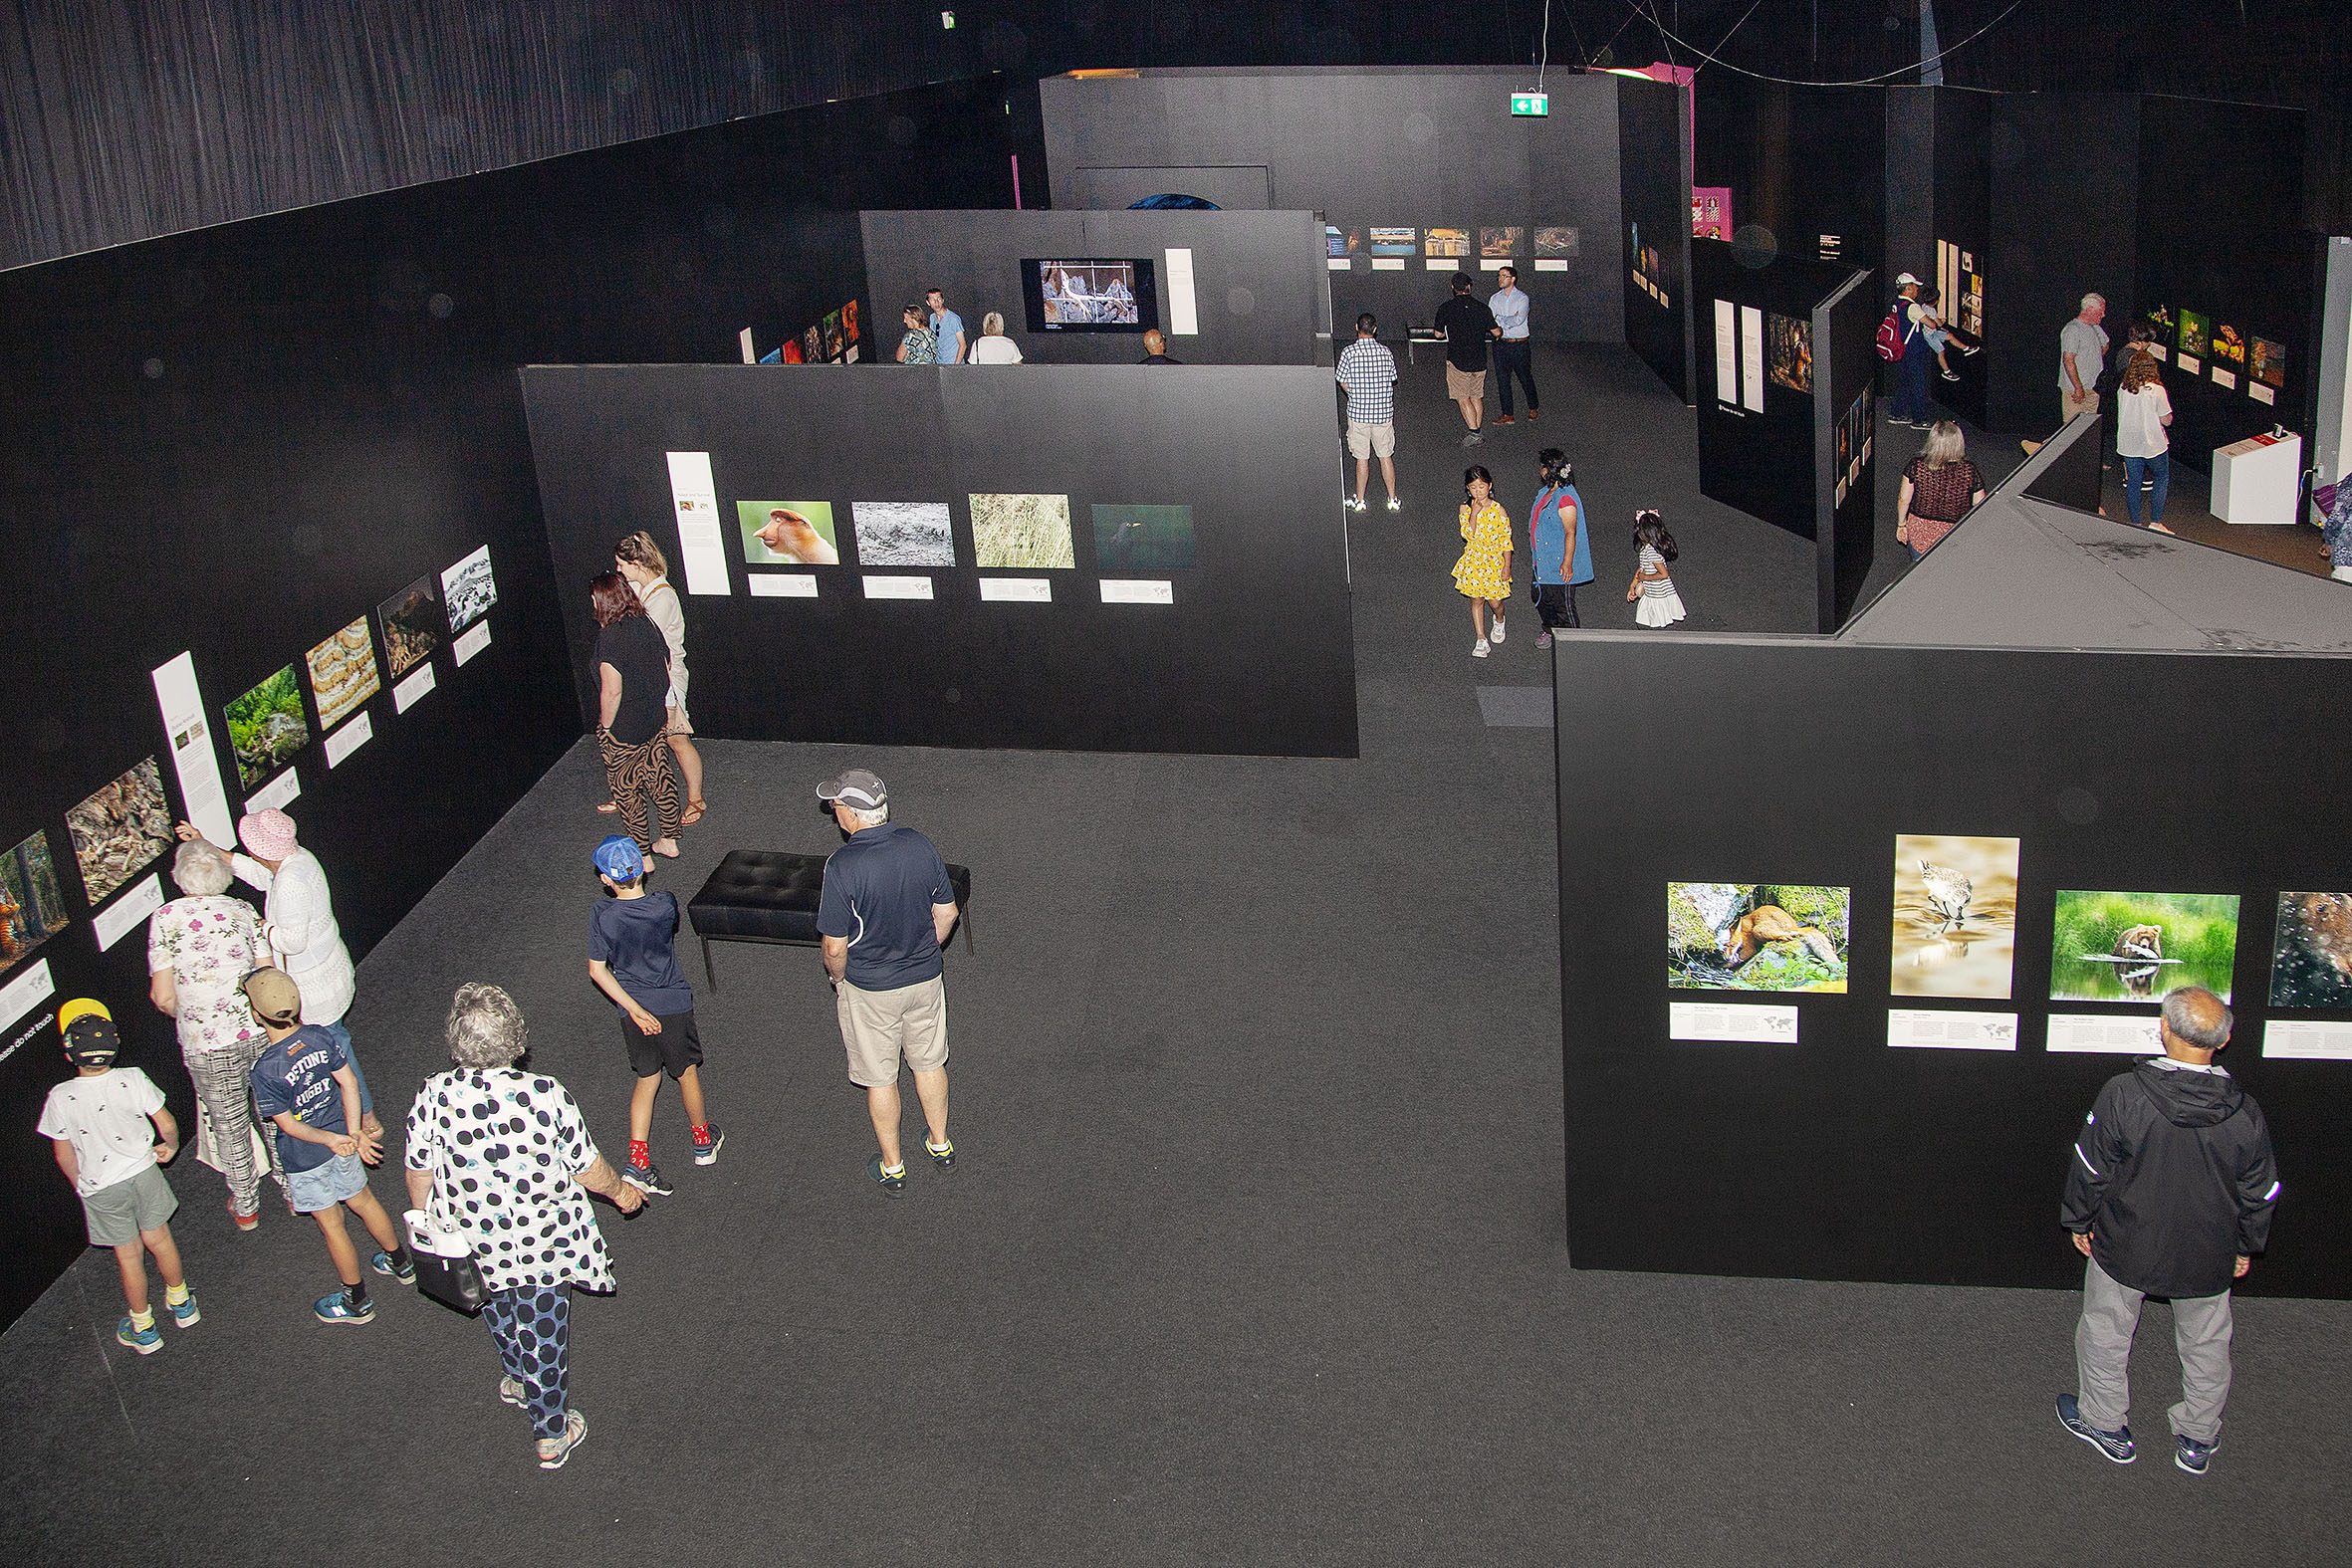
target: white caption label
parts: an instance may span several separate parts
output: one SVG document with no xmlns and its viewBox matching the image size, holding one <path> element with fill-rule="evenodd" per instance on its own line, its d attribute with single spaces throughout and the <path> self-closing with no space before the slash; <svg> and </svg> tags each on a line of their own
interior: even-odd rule
<svg viewBox="0 0 2352 1568">
<path fill-rule="evenodd" d="M 863 578 L 864 594 L 869 599 L 891 599 L 928 600 L 934 597 L 932 580 L 929 576 L 866 574 Z"/>
<path fill-rule="evenodd" d="M 2154 1016 L 2144 1017 L 2052 1013 L 2048 1020 L 2047 1049 L 2052 1052 L 2131 1054 L 2162 1054 L 2163 1048 L 2157 1033 L 2158 1021 Z"/>
<path fill-rule="evenodd" d="M 668 452 L 666 456 L 688 593 L 726 596 L 731 592 L 724 542 L 709 454 L 705 452 Z"/>
<path fill-rule="evenodd" d="M 1042 577 L 1000 577 L 980 579 L 981 598 L 985 601 L 1010 602 L 1052 602 L 1052 580 Z"/>
<path fill-rule="evenodd" d="M 1670 1006 L 1670 1037 L 1674 1039 L 1794 1043 L 1798 1041 L 1798 1008 L 1790 1006 L 1672 1002 Z"/>
<path fill-rule="evenodd" d="M 325 754 L 330 769 L 337 767 L 354 751 L 372 738 L 371 715 L 363 714 L 328 737 L 325 743 Z"/>
<path fill-rule="evenodd" d="M 2017 1013 L 2006 1013 L 1918 1009 L 1890 1009 L 1887 1044 L 1891 1047 L 1993 1050 L 2016 1051 Z"/>
<path fill-rule="evenodd" d="M 1536 258 L 1531 265 L 1535 272 L 1566 272 L 1569 264 L 1563 259 Z"/>
<path fill-rule="evenodd" d="M 93 923 L 101 952 L 109 950 L 126 933 L 142 924 L 163 903 L 160 875 L 148 874 L 130 890 L 94 916 Z"/>
<path fill-rule="evenodd" d="M 2272 1019 L 2267 1024 L 2261 1053 L 2267 1057 L 2314 1059 L 2352 1060 L 2352 1021 L 2292 1019 Z"/>
<path fill-rule="evenodd" d="M 0 990 L 0 1028 L 12 1025 L 40 1003 L 55 993 L 55 987 L 48 962 L 46 958 L 35 963 Z"/>
<path fill-rule="evenodd" d="M 395 714 L 403 713 L 424 695 L 435 689 L 434 667 L 428 662 L 394 686 Z"/>
<path fill-rule="evenodd" d="M 488 646 L 491 640 L 491 627 L 489 621 L 484 620 L 455 639 L 452 645 L 456 664 L 462 666 Z"/>
<path fill-rule="evenodd" d="M 298 797 L 302 791 L 296 769 L 289 767 L 276 778 L 246 797 L 246 810 L 251 811 L 283 807 Z"/>
<path fill-rule="evenodd" d="M 1405 262 L 1403 258 L 1372 258 L 1371 269 L 1375 271 L 1405 271 Z"/>
<path fill-rule="evenodd" d="M 1106 603 L 1172 604 L 1172 583 L 1167 580 L 1106 580 L 1100 582 L 1101 600 Z"/>
<path fill-rule="evenodd" d="M 819 596 L 818 579 L 813 573 L 759 573 L 749 576 L 749 593 L 754 596 L 801 598 L 815 598 Z"/>
<path fill-rule="evenodd" d="M 189 819 L 212 843 L 233 843 L 234 834 L 216 750 L 212 743 L 190 651 L 184 652 L 150 673 Z"/>
</svg>

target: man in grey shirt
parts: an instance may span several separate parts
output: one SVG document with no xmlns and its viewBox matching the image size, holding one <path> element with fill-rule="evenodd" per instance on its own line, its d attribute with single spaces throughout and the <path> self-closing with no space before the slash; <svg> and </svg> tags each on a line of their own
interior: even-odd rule
<svg viewBox="0 0 2352 1568">
<path fill-rule="evenodd" d="M 2103 297 L 2094 293 L 2083 296 L 2078 317 L 2065 325 L 2060 336 L 2061 360 L 2058 385 L 2061 396 L 2061 424 L 2085 412 L 2096 415 L 2101 405 L 2097 385 L 2109 344 L 2109 336 L 2101 326 L 2106 307 Z"/>
</svg>

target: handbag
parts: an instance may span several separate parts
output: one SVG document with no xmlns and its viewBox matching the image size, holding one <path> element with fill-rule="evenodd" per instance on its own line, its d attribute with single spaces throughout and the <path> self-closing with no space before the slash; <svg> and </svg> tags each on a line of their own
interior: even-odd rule
<svg viewBox="0 0 2352 1568">
<path fill-rule="evenodd" d="M 488 1293 L 468 1241 L 453 1226 L 437 1226 L 424 1212 L 412 1210 L 404 1214 L 418 1292 L 467 1316 L 480 1313 Z"/>
</svg>

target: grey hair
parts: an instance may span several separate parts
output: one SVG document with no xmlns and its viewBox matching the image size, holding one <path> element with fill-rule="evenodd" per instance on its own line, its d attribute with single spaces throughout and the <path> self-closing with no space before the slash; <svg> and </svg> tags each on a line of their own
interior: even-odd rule
<svg viewBox="0 0 2352 1568">
<path fill-rule="evenodd" d="M 845 806 L 852 820 L 861 828 L 882 825 L 887 822 L 889 814 L 889 805 L 885 802 L 869 811 Z"/>
<path fill-rule="evenodd" d="M 2190 1046 L 2209 1051 L 2219 1050 L 2229 1041 L 2234 1020 L 2233 1010 L 2206 987 L 2190 986 L 2175 989 L 2166 995 L 2162 1009 L 2163 1025 Z"/>
<path fill-rule="evenodd" d="M 201 839 L 190 839 L 179 846 L 172 864 L 172 878 L 183 894 L 193 897 L 223 894 L 235 879 L 229 858 L 213 845 Z"/>
<path fill-rule="evenodd" d="M 991 311 L 982 316 L 982 330 L 984 336 L 1003 336 L 1005 331 L 1005 320 L 1001 312 Z"/>
<path fill-rule="evenodd" d="M 519 1007 L 501 987 L 480 982 L 463 985 L 456 991 L 445 1026 L 445 1037 L 452 1062 L 463 1068 L 507 1067 L 528 1049 L 528 1027 Z"/>
<path fill-rule="evenodd" d="M 2107 303 L 2102 295 L 2095 293 L 2089 293 L 2082 297 L 2079 308 L 2085 310 L 2097 306 L 2103 306 Z"/>
<path fill-rule="evenodd" d="M 1941 468 L 1962 461 L 1965 456 L 1965 438 L 1958 424 L 1950 419 L 1936 423 L 1932 428 L 1922 448 L 1921 457 L 1929 469 Z"/>
</svg>

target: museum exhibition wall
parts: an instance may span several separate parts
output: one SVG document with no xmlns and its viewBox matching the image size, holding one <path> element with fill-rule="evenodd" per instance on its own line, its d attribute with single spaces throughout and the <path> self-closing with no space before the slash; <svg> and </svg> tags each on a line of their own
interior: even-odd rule
<svg viewBox="0 0 2352 1568">
<path fill-rule="evenodd" d="M 2312 804 L 2352 787 L 2336 716 L 2352 698 L 2352 648 L 2337 584 L 2020 498 L 2005 487 L 1834 637 L 1588 632 L 1555 642 L 1569 1254 L 1578 1267 L 2060 1288 L 2079 1283 L 2081 1262 L 2057 1225 L 2057 1201 L 2079 1121 L 2103 1080 L 2148 1052 L 2163 992 L 2193 982 L 2223 993 L 2237 1016 L 2224 1064 L 2260 1098 L 2281 1148 L 2287 1193 L 2252 1294 L 2352 1296 L 2352 844 L 2313 827 Z M 1591 736 L 1631 733 L 1641 748 L 1593 746 Z"/>
<path fill-rule="evenodd" d="M 1624 202 L 1620 194 L 1618 105 L 1629 97 L 1676 94 L 1664 86 L 1602 74 L 1556 73 L 1547 83 L 1549 114 L 1515 118 L 1510 100 L 1531 85 L 1525 67 L 1415 69 L 1333 68 L 1179 70 L 1048 79 L 1039 84 L 1055 208 L 1123 206 L 1148 194 L 1232 195 L 1236 184 L 1267 195 L 1248 204 L 1325 214 L 1333 318 L 1344 325 L 1369 308 L 1391 341 L 1432 321 L 1455 271 L 1470 271 L 1491 288 L 1493 268 L 1514 259 L 1533 306 L 1531 333 L 1546 341 L 1624 340 Z"/>
<path fill-rule="evenodd" d="M 1714 239 L 1692 239 L 1692 308 L 1706 335 L 1699 365 L 1697 424 L 1701 492 L 1816 544 L 1818 631 L 1833 631 L 1851 610 L 1869 569 L 1875 534 L 1875 355 L 1871 344 L 1883 311 L 1876 301 L 1870 272 L 1782 253 L 1772 258 Z"/>
<path fill-rule="evenodd" d="M 558 581 L 576 582 L 608 562 L 613 541 L 643 526 L 671 559 L 695 635 L 695 721 L 702 732 L 740 739 L 1038 749 L 1355 757 L 1356 713 L 1344 514 L 1331 503 L 1329 471 L 1299 457 L 1331 446 L 1330 371 L 1314 366 L 881 366 L 844 373 L 718 366 L 536 366 L 522 372 Z M 592 626 L 569 614 L 576 712 L 586 715 L 595 687 Z"/>
<path fill-rule="evenodd" d="M 549 357 L 735 359 L 742 325 L 802 317 L 857 286 L 855 207 L 887 200 L 1011 199 L 1001 98 L 957 88 L 772 117 L 239 223 L 0 273 L 1 522 L 25 587 L 0 625 L 0 714 L 30 761 L 0 782 L 8 937 L 0 952 L 0 1119 L 28 1129 L 63 1065 L 52 1022 L 57 1002 L 86 993 L 108 999 L 123 1028 L 127 1059 L 153 1070 L 184 1130 L 195 1124 L 170 1022 L 147 1006 L 143 904 L 167 895 L 169 821 L 191 814 L 221 836 L 248 802 L 281 797 L 329 869 L 345 940 L 362 956 L 582 733 L 562 626 L 584 613 L 582 581 L 552 574 L 515 365 Z M 0 1321 L 14 1317 L 85 1245 L 79 1208 L 40 1138 L 0 1139 L 0 1172 L 19 1195 L 0 1267 Z M 886 134 L 894 116 L 921 125 L 914 162 Z"/>
<path fill-rule="evenodd" d="M 1089 210 L 883 212 L 860 213 L 868 298 L 875 302 L 875 357 L 890 361 L 900 333 L 899 309 L 939 286 L 976 341 L 985 311 L 1001 311 L 1007 331 L 1030 363 L 1133 364 L 1143 356 L 1141 334 L 1150 327 L 1167 333 L 1170 354 L 1189 364 L 1312 364 L 1329 332 L 1329 295 L 1321 219 L 1300 211 Z M 1034 309 L 1045 304 L 1040 268 L 1047 275 L 1103 276 L 1086 309 L 1055 310 L 1053 320 L 1040 322 Z"/>
<path fill-rule="evenodd" d="M 1727 73 L 1705 72 L 1697 93 L 1693 184 L 1730 187 L 1734 194 L 1734 214 L 1739 228 L 1756 230 L 1750 244 L 1783 254 L 1845 261 L 1892 276 L 1906 265 L 1886 266 L 1888 90 L 1764 83 Z"/>
<path fill-rule="evenodd" d="M 1624 219 L 1623 339 L 1667 386 L 1690 403 L 1696 381 L 1696 308 L 1687 300 L 1693 215 L 1690 170 L 1691 89 L 1620 77 L 1618 163 Z"/>
</svg>

